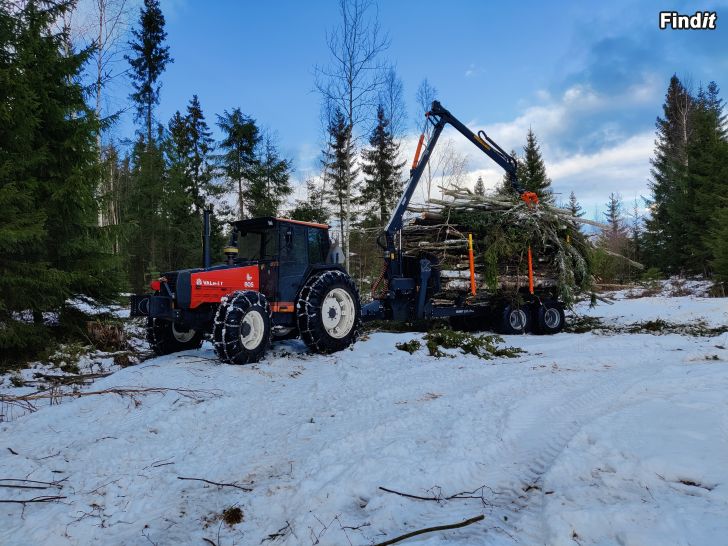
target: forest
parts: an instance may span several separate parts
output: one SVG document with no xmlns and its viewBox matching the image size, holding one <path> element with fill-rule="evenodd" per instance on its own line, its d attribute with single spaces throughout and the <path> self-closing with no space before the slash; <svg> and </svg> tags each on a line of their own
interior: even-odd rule
<svg viewBox="0 0 728 546">
<path fill-rule="evenodd" d="M 5 366 L 38 356 L 55 342 L 81 336 L 87 316 L 68 301 L 80 298 L 102 303 L 122 301 L 124 294 L 141 292 L 164 271 L 200 265 L 203 210 L 213 208 L 213 255 L 219 257 L 227 236 L 228 220 L 272 215 L 328 223 L 343 252 L 347 267 L 365 294 L 381 264 L 374 241 L 399 198 L 408 174 L 409 159 L 402 155 L 409 129 L 402 81 L 386 56 L 389 39 L 371 16 L 371 3 L 356 0 L 339 3 L 340 23 L 327 37 L 329 57 L 313 68 L 313 84 L 321 99 L 320 175 L 305 181 L 305 191 L 296 192 L 294 161 L 280 153 L 275 133 L 251 114 L 255 105 L 232 104 L 222 112 L 206 112 L 191 81 L 188 98 L 169 120 L 158 119 L 158 107 L 165 99 L 160 80 L 175 56 L 174 44 L 168 42 L 160 0 L 146 0 L 132 9 L 123 0 L 96 0 L 96 26 L 80 40 L 71 23 L 76 1 L 30 0 L 0 4 L 0 286 L 0 363 Z M 599 247 L 627 256 L 645 267 L 640 271 L 597 251 L 593 257 L 595 274 L 604 283 L 621 283 L 679 275 L 711 278 L 716 295 L 724 295 L 728 278 L 728 130 L 723 99 L 717 81 L 696 84 L 672 74 L 656 122 L 649 195 L 632 205 L 605 187 L 603 218 L 609 228 L 592 235 Z M 520 183 L 547 201 L 557 201 L 534 127 L 524 138 L 523 148 L 512 152 L 518 158 Z M 465 158 L 446 146 L 426 180 L 428 196 L 439 185 L 468 187 L 481 194 L 488 192 L 482 179 L 468 180 Z M 112 132 L 121 112 L 104 109 L 104 95 L 113 78 L 128 78 L 134 90 L 126 99 L 136 123 L 135 132 L 120 138 Z M 421 120 L 438 91 L 424 78 L 415 93 L 419 110 L 409 117 Z M 574 191 L 560 205 L 579 217 L 585 214 Z M 122 56 L 125 69 L 110 71 L 110 58 Z M 505 183 L 494 191 L 508 192 Z M 130 30 L 121 32 L 122 20 Z"/>
</svg>

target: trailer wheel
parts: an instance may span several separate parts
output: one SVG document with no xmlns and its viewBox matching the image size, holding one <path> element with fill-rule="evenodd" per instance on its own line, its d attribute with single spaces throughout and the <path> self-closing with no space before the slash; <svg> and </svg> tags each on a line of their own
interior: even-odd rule
<svg viewBox="0 0 728 546">
<path fill-rule="evenodd" d="M 536 317 L 535 331 L 540 334 L 550 335 L 558 333 L 564 328 L 565 322 L 565 315 L 563 307 L 560 303 L 552 300 L 545 300 L 542 304 L 538 306 L 535 313 Z"/>
<path fill-rule="evenodd" d="M 231 294 L 222 300 L 216 315 L 213 328 L 213 338 L 215 351 L 219 359 L 230 364 L 242 364 L 255 363 L 262 359 L 271 341 L 271 308 L 264 295 L 255 291 L 238 291 Z"/>
<path fill-rule="evenodd" d="M 298 329 L 302 339 L 311 350 L 320 353 L 332 353 L 345 349 L 355 342 L 358 336 L 361 323 L 359 296 L 353 281 L 346 273 L 338 270 L 332 270 L 311 276 L 302 289 L 296 304 Z"/>
<path fill-rule="evenodd" d="M 527 309 L 520 306 L 508 304 L 503 307 L 500 317 L 500 332 L 504 334 L 523 334 L 531 329 L 531 316 Z"/>
<path fill-rule="evenodd" d="M 186 350 L 192 350 L 201 348 L 203 340 L 204 332 L 191 329 L 186 330 L 171 321 L 157 318 L 147 317 L 147 334 L 146 336 L 151 348 L 155 354 L 160 356 Z"/>
</svg>

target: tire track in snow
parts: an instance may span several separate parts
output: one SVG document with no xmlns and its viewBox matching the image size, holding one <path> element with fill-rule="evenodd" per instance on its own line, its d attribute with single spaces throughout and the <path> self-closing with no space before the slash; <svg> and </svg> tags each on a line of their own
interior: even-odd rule
<svg viewBox="0 0 728 546">
<path fill-rule="evenodd" d="M 572 396 L 562 391 L 540 403 L 552 405 L 546 413 L 529 410 L 530 419 L 521 426 L 518 434 L 507 443 L 504 454 L 492 458 L 483 464 L 497 468 L 509 459 L 516 470 L 510 480 L 487 484 L 494 492 L 490 498 L 485 499 L 489 506 L 489 516 L 486 521 L 493 522 L 488 531 L 498 531 L 499 527 L 507 532 L 515 541 L 530 544 L 545 544 L 544 530 L 545 524 L 542 515 L 544 496 L 542 478 L 574 436 L 589 422 L 623 405 L 622 399 L 624 394 L 659 371 L 655 368 L 636 376 L 632 370 L 609 372 L 600 384 L 588 389 L 582 389 Z M 519 523 L 525 519 L 538 526 L 526 528 Z"/>
</svg>

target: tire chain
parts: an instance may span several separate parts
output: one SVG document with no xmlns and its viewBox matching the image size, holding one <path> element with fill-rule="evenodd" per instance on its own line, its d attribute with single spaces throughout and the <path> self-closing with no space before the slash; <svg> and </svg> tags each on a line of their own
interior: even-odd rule
<svg viewBox="0 0 728 546">
<path fill-rule="evenodd" d="M 328 279 L 333 279 L 331 283 L 341 282 L 347 285 L 353 292 L 354 298 L 359 302 L 359 295 L 355 285 L 349 276 L 338 270 L 330 270 L 322 273 L 313 275 L 304 285 L 297 301 L 297 320 L 300 336 L 309 348 L 318 353 L 327 353 L 326 348 L 319 346 L 320 338 L 316 339 L 316 333 L 311 327 L 311 317 L 315 316 L 317 309 L 310 301 L 311 297 L 320 297 L 322 304 L 324 295 L 320 287 Z M 359 336 L 361 323 L 361 318 L 354 323 L 351 344 L 353 344 Z"/>
<path fill-rule="evenodd" d="M 229 346 L 237 340 L 226 341 L 226 328 L 239 326 L 239 324 L 230 323 L 226 321 L 230 310 L 235 310 L 240 311 L 243 315 L 255 304 L 262 306 L 270 319 L 272 320 L 272 313 L 270 305 L 266 298 L 259 292 L 252 291 L 238 291 L 222 298 L 214 320 L 213 331 L 213 343 L 217 357 L 228 363 L 232 363 L 237 354 L 231 356 L 228 351 Z M 251 295 L 255 295 L 255 301 L 251 300 Z"/>
</svg>

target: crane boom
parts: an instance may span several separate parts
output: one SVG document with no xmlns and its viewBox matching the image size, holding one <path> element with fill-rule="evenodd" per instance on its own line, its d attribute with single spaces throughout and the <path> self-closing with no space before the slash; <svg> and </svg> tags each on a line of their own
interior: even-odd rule
<svg viewBox="0 0 728 546">
<path fill-rule="evenodd" d="M 395 235 L 403 226 L 403 216 L 410 202 L 441 133 L 448 123 L 469 140 L 479 149 L 505 170 L 509 177 L 511 185 L 517 193 L 521 194 L 524 190 L 520 185 L 516 177 L 517 164 L 515 159 L 507 153 L 482 131 L 475 134 L 437 101 L 433 101 L 430 111 L 426 115 L 428 122 L 433 124 L 433 132 L 420 158 L 416 157 L 410 173 L 410 178 L 400 199 L 385 229 L 387 251 L 391 252 L 395 251 Z"/>
</svg>

